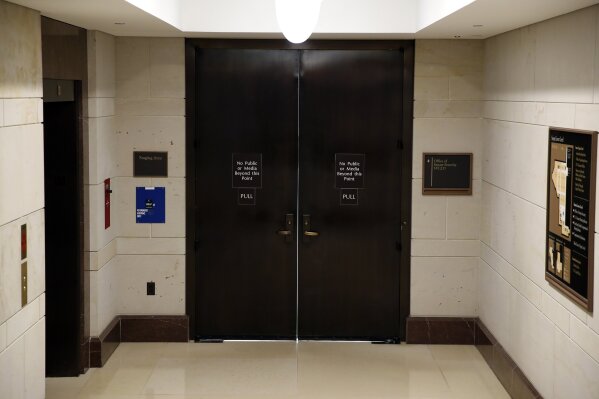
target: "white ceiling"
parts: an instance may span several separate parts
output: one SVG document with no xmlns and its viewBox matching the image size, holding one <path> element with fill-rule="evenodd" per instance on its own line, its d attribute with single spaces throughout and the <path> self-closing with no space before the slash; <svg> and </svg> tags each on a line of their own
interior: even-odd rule
<svg viewBox="0 0 599 399">
<path fill-rule="evenodd" d="M 599 0 L 324 0 L 319 23 L 312 38 L 371 39 L 413 38 L 485 38 L 599 3 Z M 43 15 L 91 30 L 99 30 L 118 36 L 159 36 L 245 38 L 282 38 L 276 22 L 274 0 L 130 0 L 148 11 L 136 7 L 125 0 L 10 0 L 11 2 L 41 11 Z"/>
</svg>

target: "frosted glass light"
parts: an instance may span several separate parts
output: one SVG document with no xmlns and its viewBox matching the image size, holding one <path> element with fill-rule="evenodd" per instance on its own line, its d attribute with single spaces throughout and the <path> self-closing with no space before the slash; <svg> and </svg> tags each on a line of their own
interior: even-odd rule
<svg viewBox="0 0 599 399">
<path fill-rule="evenodd" d="M 289 42 L 297 44 L 305 42 L 313 32 L 318 22 L 321 5 L 323 0 L 275 0 L 276 12 L 278 24 L 282 32 Z"/>
</svg>

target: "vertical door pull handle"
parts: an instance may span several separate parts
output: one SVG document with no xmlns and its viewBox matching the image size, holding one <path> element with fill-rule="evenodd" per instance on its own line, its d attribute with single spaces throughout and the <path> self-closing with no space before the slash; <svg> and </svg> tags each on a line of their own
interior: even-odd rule
<svg viewBox="0 0 599 399">
<path fill-rule="evenodd" d="M 288 242 L 293 242 L 294 219 L 294 214 L 286 214 L 285 217 L 285 226 L 284 228 L 277 231 L 277 234 L 285 237 L 285 241 Z"/>
<path fill-rule="evenodd" d="M 319 236 L 320 233 L 315 231 L 311 231 L 311 216 L 309 215 L 303 215 L 303 232 L 304 236 L 309 237 L 315 237 Z"/>
</svg>

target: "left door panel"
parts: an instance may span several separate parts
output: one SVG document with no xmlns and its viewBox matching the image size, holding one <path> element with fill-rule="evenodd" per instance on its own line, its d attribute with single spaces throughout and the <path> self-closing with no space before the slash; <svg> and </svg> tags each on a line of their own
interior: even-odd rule
<svg viewBox="0 0 599 399">
<path fill-rule="evenodd" d="M 196 259 L 197 297 L 196 339 L 296 339 L 296 256 L 295 223 L 297 182 L 298 56 L 297 51 L 220 49 L 199 50 L 196 82 L 198 126 L 196 133 L 196 179 L 197 217 L 195 224 L 198 250 Z M 235 171 L 244 172 L 235 176 Z"/>
</svg>

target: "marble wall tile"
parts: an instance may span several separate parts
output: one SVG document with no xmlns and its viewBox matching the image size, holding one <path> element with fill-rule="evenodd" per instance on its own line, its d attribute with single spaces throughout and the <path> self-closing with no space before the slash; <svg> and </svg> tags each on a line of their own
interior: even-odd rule
<svg viewBox="0 0 599 399">
<path fill-rule="evenodd" d="M 486 101 L 484 104 L 483 114 L 486 119 L 491 119 L 514 122 L 550 126 L 557 126 L 567 128 L 575 128 L 576 104 L 560 103 L 519 102 L 511 101 Z"/>
<path fill-rule="evenodd" d="M 153 314 L 176 315 L 185 314 L 185 257 L 181 255 L 120 255 L 118 263 L 117 282 L 119 299 L 117 309 L 119 314 Z M 156 296 L 146 296 L 146 285 L 150 280 L 156 283 Z"/>
<path fill-rule="evenodd" d="M 556 328 L 537 308 L 516 291 L 512 289 L 510 301 L 510 332 L 511 344 L 505 348 L 534 386 L 544 398 L 549 398 L 553 397 L 554 368 L 555 362 L 553 338 Z"/>
<path fill-rule="evenodd" d="M 30 303 L 45 291 L 45 253 L 44 230 L 44 212 L 41 210 L 28 216 L 19 219 L 0 227 L 0 323 L 3 323 L 21 309 L 21 276 L 20 229 L 22 224 L 27 224 L 28 234 L 28 299 Z"/>
<path fill-rule="evenodd" d="M 477 315 L 477 305 L 476 294 L 478 258 L 458 257 L 412 257 L 411 286 L 411 316 L 454 316 L 471 317 Z"/>
<path fill-rule="evenodd" d="M 43 100 L 38 102 L 38 120 L 41 124 L 42 123 L 44 122 L 43 109 Z"/>
<path fill-rule="evenodd" d="M 483 97 L 482 85 L 483 87 L 483 79 L 482 74 L 475 74 L 477 75 L 457 76 L 451 77 L 449 83 L 450 99 L 455 100 L 481 100 Z"/>
<path fill-rule="evenodd" d="M 513 286 L 516 286 L 516 274 L 520 272 L 485 243 L 481 241 L 481 259 L 488 265 L 497 273 L 508 283 Z"/>
<path fill-rule="evenodd" d="M 169 177 L 185 177 L 185 117 L 150 117 L 128 116 L 118 116 L 117 120 L 118 154 L 119 176 L 133 176 L 133 151 L 168 151 L 168 169 Z"/>
<path fill-rule="evenodd" d="M 535 58 L 535 96 L 537 101 L 556 102 L 593 103 L 593 88 L 597 19 L 596 9 L 587 8 L 536 25 Z"/>
<path fill-rule="evenodd" d="M 20 228 L 21 224 L 27 224 L 28 248 L 27 260 L 28 264 L 28 301 L 30 302 L 41 295 L 45 292 L 45 210 L 39 210 L 12 224 L 12 230 L 11 239 L 12 245 L 19 245 L 20 241 Z M 13 265 L 20 265 L 20 254 L 17 254 L 17 258 L 13 260 Z"/>
<path fill-rule="evenodd" d="M 147 178 L 118 178 L 112 179 L 113 189 L 117 194 L 113 203 L 114 207 L 115 217 L 119 219 L 119 237 L 142 237 L 151 238 L 151 224 L 136 223 L 136 187 L 152 187 L 151 179 Z"/>
<path fill-rule="evenodd" d="M 594 269 L 594 293 L 595 309 L 599 304 L 599 256 L 595 256 Z M 595 333 L 599 334 L 599 311 L 595 310 L 593 314 L 589 315 L 587 321 L 588 325 Z M 599 241 L 599 234 L 595 233 L 595 246 Z"/>
<path fill-rule="evenodd" d="M 510 325 L 511 321 L 510 314 L 510 298 L 512 294 L 513 287 L 485 261 L 480 258 L 479 263 L 477 287 L 478 297 L 478 315 L 483 322 L 505 349 L 511 347 Z"/>
<path fill-rule="evenodd" d="M 2 63 L 0 70 L 0 98 L 42 97 L 41 21 L 39 12 L 4 1 L 0 5 L 0 36 L 3 40 L 3 44 L 0 48 L 0 59 Z"/>
<path fill-rule="evenodd" d="M 541 310 L 545 316 L 549 318 L 555 325 L 565 333 L 569 335 L 570 327 L 570 314 L 566 308 L 561 305 L 555 300 L 545 292 L 542 292 L 541 303 Z"/>
<path fill-rule="evenodd" d="M 88 252 L 89 263 L 86 266 L 85 270 L 99 270 L 113 258 L 117 255 L 117 237 L 108 243 L 105 247 L 96 252 Z"/>
<path fill-rule="evenodd" d="M 577 318 L 573 317 L 570 322 L 570 338 L 577 344 L 590 356 L 597 362 L 599 363 L 599 334 L 596 333 Z"/>
<path fill-rule="evenodd" d="M 133 238 L 123 237 L 117 239 L 118 245 L 118 253 L 122 255 L 185 255 L 185 238 Z"/>
<path fill-rule="evenodd" d="M 447 239 L 478 239 L 480 231 L 481 195 L 481 180 L 473 180 L 473 192 L 471 196 L 447 196 Z"/>
<path fill-rule="evenodd" d="M 40 319 L 39 312 L 39 300 L 35 299 L 19 311 L 7 321 L 7 344 L 9 345 L 22 335 Z"/>
<path fill-rule="evenodd" d="M 485 99 L 490 100 L 517 101 L 534 101 L 535 49 L 536 26 L 529 26 L 500 35 L 485 40 L 484 77 L 484 87 Z"/>
<path fill-rule="evenodd" d="M 96 252 L 108 245 L 120 232 L 120 225 L 125 222 L 121 217 L 119 213 L 121 198 L 126 197 L 127 193 L 118 186 L 119 179 L 113 178 L 111 181 L 111 188 L 113 192 L 111 195 L 111 226 L 105 230 L 104 199 L 105 199 L 104 184 L 86 186 L 89 197 L 89 229 L 85 230 L 89 233 L 89 241 L 85 250 Z"/>
<path fill-rule="evenodd" d="M 111 98 L 116 96 L 116 86 L 115 84 L 116 78 L 115 64 L 116 60 L 115 37 L 100 31 L 93 31 L 89 30 L 87 33 L 88 59 L 88 95 L 90 98 Z"/>
<path fill-rule="evenodd" d="M 475 101 L 431 100 L 419 100 L 414 102 L 414 118 L 480 118 L 482 115 L 482 109 L 483 103 L 480 101 Z"/>
<path fill-rule="evenodd" d="M 173 178 L 165 179 L 151 178 L 151 186 L 165 187 L 166 191 L 166 222 L 163 224 L 151 224 L 151 237 L 185 237 L 186 216 L 185 209 L 185 178 Z"/>
<path fill-rule="evenodd" d="M 21 260 L 20 247 L 21 243 L 18 223 L 11 223 L 0 228 L 0 277 L 0 310 L 0 323 L 3 323 L 13 315 L 18 312 L 21 307 Z"/>
<path fill-rule="evenodd" d="M 575 128 L 579 129 L 588 130 L 599 131 L 599 104 L 576 104 L 576 113 Z"/>
<path fill-rule="evenodd" d="M 25 346 L 25 373 L 24 377 L 25 383 L 25 393 L 24 395 L 26 399 L 45 399 L 45 322 L 45 318 L 41 318 L 24 336 Z"/>
<path fill-rule="evenodd" d="M 6 349 L 4 352 L 0 353 L 0 398 L 25 399 L 25 338 L 20 338 Z"/>
<path fill-rule="evenodd" d="M 479 40 L 416 40 L 416 46 L 415 59 L 416 69 L 415 74 L 419 77 L 430 77 L 441 76 L 445 77 L 454 76 L 469 76 L 481 74 L 483 70 L 484 42 Z"/>
<path fill-rule="evenodd" d="M 120 300 L 118 286 L 119 282 L 118 265 L 118 259 L 116 256 L 98 271 L 90 271 L 90 336 L 99 336 L 110 323 L 118 313 L 117 308 Z"/>
<path fill-rule="evenodd" d="M 88 98 L 88 117 L 93 118 L 107 117 L 115 115 L 115 98 Z"/>
<path fill-rule="evenodd" d="M 6 328 L 7 330 L 7 324 L 5 323 L 1 323 L 0 326 L 0 354 L 2 353 L 7 346 L 7 333 Z"/>
<path fill-rule="evenodd" d="M 139 97 L 143 98 L 150 97 L 150 43 L 151 39 L 147 38 L 125 37 L 115 37 L 116 59 L 115 66 L 116 88 L 116 97 L 120 98 L 133 97 Z"/>
<path fill-rule="evenodd" d="M 120 98 L 116 100 L 116 107 L 118 115 L 123 116 L 185 116 L 185 100 L 182 98 Z"/>
<path fill-rule="evenodd" d="M 107 245 L 98 252 L 98 257 L 97 270 L 101 269 L 105 265 L 117 255 L 117 250 L 118 238 L 115 238 Z"/>
<path fill-rule="evenodd" d="M 599 380 L 596 375 L 599 375 L 599 364 L 595 361 L 561 331 L 555 330 L 555 362 L 554 399 L 569 399 L 573 398 L 582 399 L 591 399 L 599 397 Z"/>
<path fill-rule="evenodd" d="M 491 120 L 486 120 L 484 126 L 482 174 L 485 181 L 512 193 L 543 208 L 546 206 L 547 158 L 548 127 Z M 516 141 L 519 145 L 513 145 Z"/>
<path fill-rule="evenodd" d="M 542 208 L 489 184 L 483 184 L 483 200 L 488 208 L 486 216 L 489 220 L 482 226 L 489 226 L 489 231 L 481 235 L 485 243 L 513 266 L 539 286 L 543 287 L 545 283 L 544 274 L 545 246 L 545 212 Z"/>
<path fill-rule="evenodd" d="M 480 256 L 480 240 L 446 240 L 412 239 L 411 242 L 411 257 L 476 257 Z"/>
<path fill-rule="evenodd" d="M 541 308 L 542 294 L 542 289 L 528 278 L 527 276 L 518 271 L 519 272 L 514 273 L 514 288 L 524 297 L 537 308 L 539 309 Z"/>
<path fill-rule="evenodd" d="M 0 128 L 0 193 L 11 193 L 10 197 L 5 195 L 0 202 L 0 225 L 35 211 L 44 207 L 43 145 L 43 132 L 41 124 Z"/>
<path fill-rule="evenodd" d="M 412 187 L 412 233 L 411 237 L 414 239 L 446 239 L 446 196 L 422 196 L 422 179 L 414 179 Z"/>
<path fill-rule="evenodd" d="M 184 46 L 185 40 L 182 38 L 152 38 L 150 42 L 150 97 L 185 98 L 185 53 Z"/>
<path fill-rule="evenodd" d="M 449 78 L 445 77 L 415 77 L 414 84 L 414 96 L 415 100 L 449 100 Z"/>
<path fill-rule="evenodd" d="M 599 363 L 596 362 L 562 332 L 556 329 L 555 336 L 555 368 L 554 399 L 568 399 L 572 398 L 583 399 L 590 399 L 599 397 L 599 381 L 596 376 L 599 375 Z"/>
<path fill-rule="evenodd" d="M 46 302 L 45 293 L 39 296 L 39 314 L 40 318 L 44 317 L 46 314 Z"/>
<path fill-rule="evenodd" d="M 19 98 L 17 99 L 4 99 L 4 126 L 12 126 L 28 124 L 33 124 L 41 122 L 39 119 L 39 104 L 43 101 L 39 98 Z"/>
<path fill-rule="evenodd" d="M 86 184 L 102 184 L 105 179 L 117 176 L 119 171 L 118 148 L 119 144 L 118 141 L 119 137 L 116 130 L 116 117 L 101 117 L 99 118 L 88 118 L 89 129 L 88 138 L 89 147 L 87 160 L 88 168 L 88 174 Z"/>
<path fill-rule="evenodd" d="M 481 173 L 482 126 L 482 120 L 473 118 L 423 118 L 414 120 L 413 168 L 413 178 L 418 179 L 422 179 L 422 157 L 424 152 L 471 152 L 474 154 L 473 161 L 473 179 L 480 179 Z"/>
</svg>

